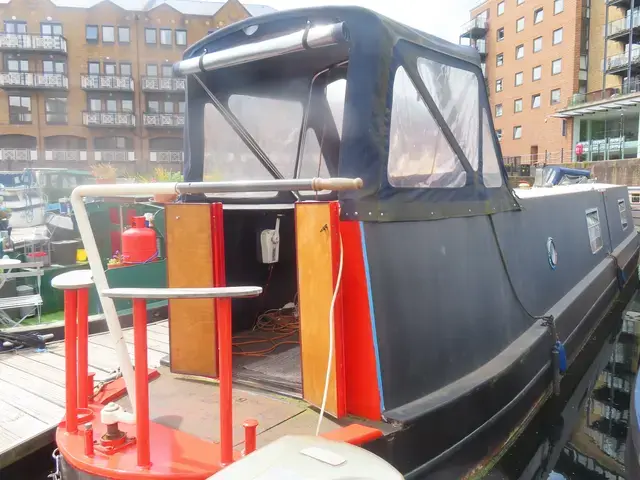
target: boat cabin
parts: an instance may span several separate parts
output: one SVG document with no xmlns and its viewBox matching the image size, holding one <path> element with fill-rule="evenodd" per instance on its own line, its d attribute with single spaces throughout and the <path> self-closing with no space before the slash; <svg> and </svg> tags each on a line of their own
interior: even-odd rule
<svg viewBox="0 0 640 480">
<path fill-rule="evenodd" d="M 190 47 L 173 70 L 187 78 L 184 183 L 82 187 L 74 192 L 74 211 L 83 213 L 79 195 L 179 193 L 179 201 L 164 205 L 168 290 L 230 286 L 261 292 L 222 302 L 212 298 L 182 298 L 172 292 L 169 302 L 170 375 L 220 378 L 220 391 L 229 393 L 226 374 L 232 374 L 235 388 L 247 388 L 245 412 L 264 396 L 280 395 L 321 410 L 340 426 L 367 425 L 364 436 L 336 435 L 357 443 L 391 463 L 407 478 L 418 478 L 454 466 L 455 473 L 443 478 L 459 478 L 490 463 L 487 451 L 500 456 L 514 433 L 544 404 L 579 350 L 628 292 L 637 287 L 638 237 L 634 231 L 625 187 L 588 183 L 514 192 L 509 186 L 491 116 L 478 53 L 472 48 L 454 45 L 361 8 L 329 7 L 281 12 L 244 20 L 215 32 Z M 109 315 L 110 296 L 141 293 L 108 292 L 99 259 L 95 257 L 80 214 L 78 223 L 114 340 L 121 338 Z M 179 387 L 163 387 L 163 374 L 149 389 L 176 408 L 184 408 Z M 298 431 L 291 418 L 279 424 L 278 437 Z M 167 403 L 156 421 L 172 426 Z M 226 361 L 231 346 L 232 371 Z"/>
</svg>

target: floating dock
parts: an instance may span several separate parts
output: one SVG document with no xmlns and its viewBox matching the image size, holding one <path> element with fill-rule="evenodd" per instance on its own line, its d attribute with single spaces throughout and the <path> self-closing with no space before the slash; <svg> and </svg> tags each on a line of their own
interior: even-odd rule
<svg viewBox="0 0 640 480">
<path fill-rule="evenodd" d="M 0 470 L 14 462 L 53 442 L 56 428 L 64 415 L 65 388 L 64 355 L 64 342 L 55 342 L 47 345 L 46 350 L 41 352 L 33 349 L 22 349 L 15 352 L 0 354 Z M 117 369 L 117 360 L 108 332 L 89 337 L 89 372 L 95 372 L 95 383 L 99 382 L 106 378 Z M 149 368 L 157 368 L 160 364 L 160 360 L 169 353 L 169 335 L 168 320 L 149 324 L 147 329 L 148 341 L 148 356 Z M 127 329 L 123 332 L 133 362 L 133 329 Z"/>
</svg>

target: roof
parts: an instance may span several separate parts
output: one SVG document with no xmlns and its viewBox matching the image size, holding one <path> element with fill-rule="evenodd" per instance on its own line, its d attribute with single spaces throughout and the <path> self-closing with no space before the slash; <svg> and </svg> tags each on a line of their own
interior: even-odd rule
<svg viewBox="0 0 640 480">
<path fill-rule="evenodd" d="M 165 4 L 186 15 L 212 16 L 222 8 L 226 2 L 222 1 L 192 0 L 51 0 L 54 5 L 58 7 L 77 8 L 90 8 L 104 1 L 110 2 L 125 10 L 145 12 L 150 11 Z M 257 4 L 258 5 L 247 4 L 241 3 L 253 17 L 277 11 L 270 6 Z M 8 3 L 12 0 L 0 0 L 0 4 L 4 3 Z"/>
</svg>

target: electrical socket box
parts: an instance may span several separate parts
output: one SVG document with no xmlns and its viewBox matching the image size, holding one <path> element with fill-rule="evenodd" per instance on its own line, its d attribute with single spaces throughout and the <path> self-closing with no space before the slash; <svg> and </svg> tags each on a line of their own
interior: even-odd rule
<svg viewBox="0 0 640 480">
<path fill-rule="evenodd" d="M 277 263 L 279 259 L 279 252 L 280 238 L 279 233 L 280 221 L 280 217 L 276 217 L 275 229 L 265 229 L 260 234 L 260 250 L 261 256 L 260 261 L 265 264 L 270 264 Z"/>
</svg>

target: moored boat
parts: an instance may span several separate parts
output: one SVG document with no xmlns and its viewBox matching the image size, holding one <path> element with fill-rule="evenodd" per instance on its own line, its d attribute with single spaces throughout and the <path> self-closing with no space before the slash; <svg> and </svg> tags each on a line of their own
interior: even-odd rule
<svg viewBox="0 0 640 480">
<path fill-rule="evenodd" d="M 300 471 L 299 452 L 337 470 L 354 451 L 340 453 L 321 440 L 305 444 L 293 434 L 324 432 L 325 439 L 357 444 L 391 465 L 406 478 L 466 478 L 481 475 L 492 458 L 502 455 L 530 418 L 557 390 L 561 377 L 605 316 L 620 309 L 638 286 L 638 234 L 634 231 L 627 187 L 594 183 L 575 183 L 548 188 L 510 189 L 495 133 L 477 52 L 417 31 L 363 9 L 334 7 L 291 11 L 251 18 L 215 32 L 189 48 L 175 70 L 187 77 L 185 183 L 78 186 L 71 200 L 112 337 L 117 346 L 122 334 L 111 298 L 133 298 L 143 312 L 145 299 L 170 298 L 171 365 L 149 384 L 147 378 L 144 322 L 137 322 L 135 376 L 126 350 L 119 353 L 128 396 L 117 404 L 100 405 L 81 398 L 67 406 L 67 418 L 57 429 L 64 478 L 254 478 L 246 472 Z M 166 205 L 167 288 L 109 289 L 83 204 L 82 197 L 180 193 L 181 203 Z M 233 412 L 241 403 L 244 416 L 259 416 L 269 404 L 263 428 L 247 420 L 243 447 L 233 430 Z M 189 384 L 184 376 L 215 377 L 220 387 Z M 299 398 L 297 411 L 285 400 L 273 398 L 273 392 Z M 231 375 L 239 386 L 232 402 Z"/>
</svg>

